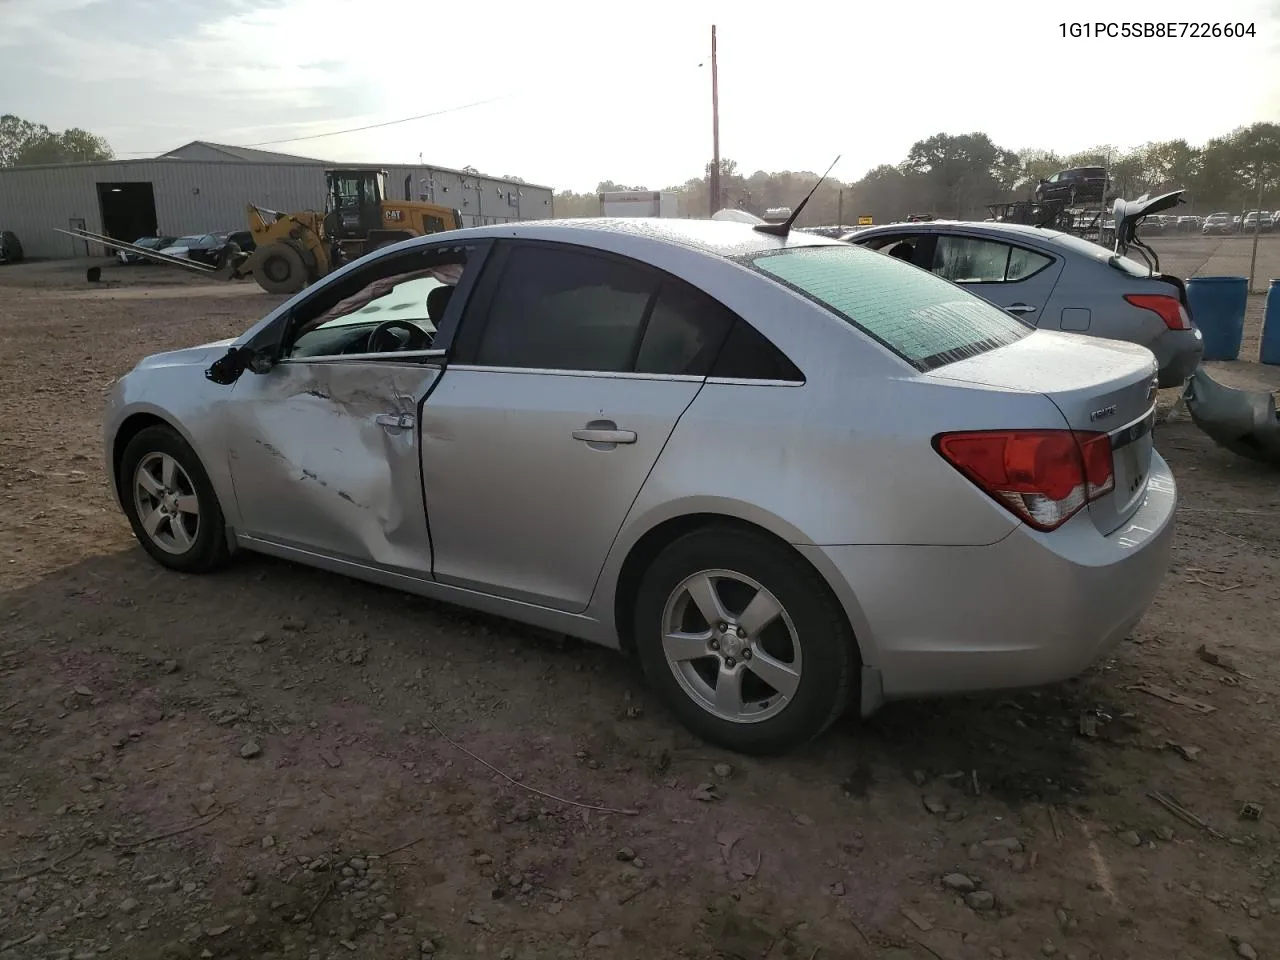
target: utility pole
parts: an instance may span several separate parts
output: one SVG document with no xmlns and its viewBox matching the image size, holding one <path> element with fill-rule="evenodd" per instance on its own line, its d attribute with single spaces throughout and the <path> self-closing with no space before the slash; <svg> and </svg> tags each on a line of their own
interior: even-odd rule
<svg viewBox="0 0 1280 960">
<path fill-rule="evenodd" d="M 710 214 L 714 215 L 720 208 L 722 198 L 721 193 L 718 100 L 718 79 L 716 25 L 711 26 L 711 63 L 712 97 L 713 153 L 711 170 L 709 176 Z"/>
<path fill-rule="evenodd" d="M 843 228 L 843 198 L 844 190 L 840 188 L 838 195 L 838 209 L 837 226 Z"/>
<path fill-rule="evenodd" d="M 1257 186 L 1257 203 L 1255 209 L 1255 224 L 1248 284 L 1247 291 L 1252 294 L 1255 274 L 1256 262 L 1262 216 L 1263 186 L 1263 181 L 1261 161 L 1259 161 L 1255 171 Z"/>
</svg>

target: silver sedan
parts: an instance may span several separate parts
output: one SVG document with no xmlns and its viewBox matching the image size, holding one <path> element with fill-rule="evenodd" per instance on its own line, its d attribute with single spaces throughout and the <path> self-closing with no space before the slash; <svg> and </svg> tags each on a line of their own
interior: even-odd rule
<svg viewBox="0 0 1280 960">
<path fill-rule="evenodd" d="M 211 571 L 240 549 L 274 555 L 632 651 L 675 714 L 702 738 L 744 752 L 782 751 L 815 736 L 849 708 L 868 714 L 890 699 L 1045 684 L 1074 676 L 1121 641 L 1149 606 L 1170 560 L 1175 482 L 1152 442 L 1156 364 L 1149 350 L 1125 343 L 1040 331 L 941 279 L 880 254 L 810 234 L 772 235 L 748 224 L 670 220 L 509 223 L 417 238 L 355 261 L 289 300 L 237 339 L 148 357 L 113 386 L 105 414 L 105 453 L 111 483 L 141 545 L 161 565 L 184 572 Z"/>
<path fill-rule="evenodd" d="M 1203 339 L 1189 312 L 1185 286 L 1180 278 L 1159 274 L 1132 259 L 1114 254 L 1092 242 L 1057 231 L 1015 223 L 936 222 L 886 225 L 847 235 L 847 241 L 905 259 L 961 286 L 1045 330 L 1060 330 L 1133 342 L 1149 348 L 1157 356 L 1161 388 L 1181 385 L 1194 371 L 1203 356 Z"/>
</svg>

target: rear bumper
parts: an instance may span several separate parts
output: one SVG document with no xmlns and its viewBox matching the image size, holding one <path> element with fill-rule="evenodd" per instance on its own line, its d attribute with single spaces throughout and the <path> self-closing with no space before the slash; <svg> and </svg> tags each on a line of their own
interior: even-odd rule
<svg viewBox="0 0 1280 960">
<path fill-rule="evenodd" d="M 996 544 L 970 547 L 898 546 L 833 546 L 800 548 L 832 581 L 850 613 L 866 666 L 879 671 L 885 700 L 1033 687 L 1073 678 L 1118 645 L 1146 612 L 1170 566 L 1177 489 L 1167 463 L 1153 450 L 1148 492 L 1142 506 L 1123 528 L 1105 537 L 1098 532 L 1086 510 L 1055 532 L 1045 535 L 1022 525 Z"/>
<path fill-rule="evenodd" d="M 1161 335 L 1148 346 L 1156 357 L 1159 373 L 1159 388 L 1167 388 L 1181 385 L 1190 377 L 1203 358 L 1204 348 L 1203 336 L 1198 329 L 1182 331 L 1169 331 Z"/>
</svg>

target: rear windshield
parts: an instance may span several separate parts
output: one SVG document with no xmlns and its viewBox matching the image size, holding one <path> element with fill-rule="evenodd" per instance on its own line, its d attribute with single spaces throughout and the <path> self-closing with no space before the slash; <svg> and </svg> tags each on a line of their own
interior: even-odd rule
<svg viewBox="0 0 1280 960">
<path fill-rule="evenodd" d="M 748 258 L 752 267 L 825 308 L 867 334 L 923 372 L 1016 342 L 1031 333 L 1034 328 L 949 282 L 892 257 L 855 246 L 840 246 L 790 248 Z"/>
<path fill-rule="evenodd" d="M 1124 273 L 1134 277 L 1150 277 L 1151 271 L 1147 266 L 1127 257 L 1113 255 L 1108 249 L 1085 239 L 1069 234 L 1045 231 L 1045 236 L 1057 245 L 1069 251 L 1103 264 L 1107 263 Z"/>
</svg>

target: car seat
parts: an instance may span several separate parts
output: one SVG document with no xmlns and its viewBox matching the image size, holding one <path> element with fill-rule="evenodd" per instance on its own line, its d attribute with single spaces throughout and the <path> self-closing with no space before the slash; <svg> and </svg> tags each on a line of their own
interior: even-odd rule
<svg viewBox="0 0 1280 960">
<path fill-rule="evenodd" d="M 426 307 L 428 317 L 434 326 L 438 329 L 443 319 L 455 288 L 449 285 L 440 285 L 431 290 L 426 299 Z"/>
</svg>

